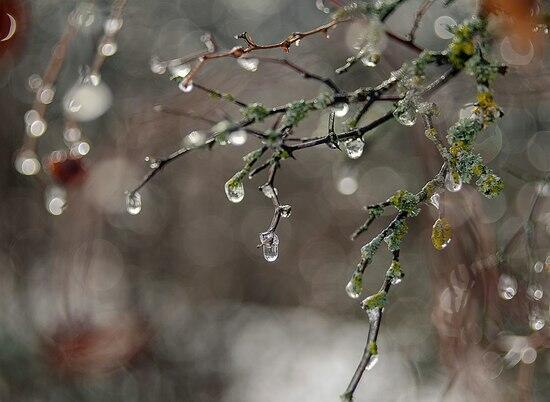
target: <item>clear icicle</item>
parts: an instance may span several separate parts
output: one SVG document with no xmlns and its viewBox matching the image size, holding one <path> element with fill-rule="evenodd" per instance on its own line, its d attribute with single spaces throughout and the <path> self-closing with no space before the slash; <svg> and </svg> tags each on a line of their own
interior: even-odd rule
<svg viewBox="0 0 550 402">
<path fill-rule="evenodd" d="M 276 233 L 272 232 L 269 232 L 260 234 L 260 239 L 262 247 L 263 255 L 266 261 L 270 262 L 274 262 L 278 258 L 279 252 L 278 248 L 279 244 L 279 239 Z"/>
</svg>

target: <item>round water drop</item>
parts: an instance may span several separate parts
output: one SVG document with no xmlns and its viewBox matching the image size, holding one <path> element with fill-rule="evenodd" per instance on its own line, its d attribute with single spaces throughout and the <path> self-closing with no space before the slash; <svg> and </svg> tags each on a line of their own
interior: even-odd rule
<svg viewBox="0 0 550 402">
<path fill-rule="evenodd" d="M 36 98 L 40 103 L 45 104 L 49 104 L 53 101 L 55 93 L 55 91 L 52 87 L 48 85 L 43 85 L 37 92 Z"/>
<path fill-rule="evenodd" d="M 47 128 L 47 123 L 40 117 L 37 118 L 31 123 L 27 125 L 27 131 L 26 129 L 27 134 L 31 137 L 38 137 L 42 136 L 45 132 Z"/>
<path fill-rule="evenodd" d="M 372 369 L 377 363 L 379 359 L 379 355 L 377 354 L 373 355 L 372 355 L 366 367 L 367 372 L 368 371 Z"/>
<path fill-rule="evenodd" d="M 346 103 L 342 103 L 335 105 L 334 108 L 335 115 L 338 117 L 343 117 L 348 113 L 349 109 L 349 105 Z"/>
<path fill-rule="evenodd" d="M 538 331 L 542 329 L 545 325 L 545 320 L 541 313 L 536 309 L 532 311 L 531 311 L 529 315 L 529 324 L 531 328 L 535 331 Z"/>
<path fill-rule="evenodd" d="M 46 190 L 45 199 L 46 208 L 49 213 L 55 216 L 61 215 L 65 209 L 67 204 L 66 195 L 66 191 L 60 187 L 54 186 L 50 187 Z"/>
<path fill-rule="evenodd" d="M 183 81 L 179 83 L 178 87 L 182 92 L 187 93 L 191 92 L 193 89 L 193 84 L 190 80 L 189 82 L 185 84 L 185 81 Z"/>
<path fill-rule="evenodd" d="M 242 181 L 238 180 L 231 179 L 225 183 L 225 192 L 228 200 L 234 203 L 240 203 L 244 198 L 245 193 L 244 188 Z"/>
<path fill-rule="evenodd" d="M 438 193 L 434 193 L 430 198 L 430 203 L 437 209 L 439 209 L 440 205 L 440 194 Z"/>
<path fill-rule="evenodd" d="M 82 83 L 78 83 L 69 90 L 66 94 L 63 101 L 64 110 L 65 114 L 69 119 L 82 122 L 94 120 L 105 113 L 111 105 L 112 101 L 112 94 L 108 86 L 101 81 L 94 85 L 91 80 Z"/>
<path fill-rule="evenodd" d="M 127 194 L 126 202 L 127 212 L 132 215 L 136 215 L 140 213 L 142 205 L 141 199 L 141 195 L 137 192 L 131 192 Z"/>
<path fill-rule="evenodd" d="M 28 80 L 28 84 L 29 88 L 33 91 L 37 91 L 42 87 L 43 83 L 43 81 L 39 74 L 33 74 L 29 76 Z"/>
<path fill-rule="evenodd" d="M 247 132 L 243 129 L 239 129 L 239 130 L 234 131 L 230 134 L 228 139 L 230 144 L 237 146 L 239 146 L 245 144 L 247 140 L 248 136 Z"/>
<path fill-rule="evenodd" d="M 517 291 L 517 282 L 515 278 L 511 276 L 506 274 L 502 274 L 499 279 L 498 286 L 499 296 L 505 300 L 510 300 L 516 295 Z"/>
<path fill-rule="evenodd" d="M 461 190 L 462 186 L 462 180 L 460 176 L 458 173 L 449 171 L 446 175 L 445 180 L 445 186 L 448 191 L 453 192 L 457 192 Z"/>
<path fill-rule="evenodd" d="M 279 239 L 276 233 L 269 232 L 260 234 L 260 239 L 262 246 L 263 255 L 266 261 L 270 262 L 274 262 L 278 257 L 279 253 L 278 249 L 279 245 Z"/>
<path fill-rule="evenodd" d="M 104 42 L 100 44 L 99 49 L 100 54 L 107 57 L 111 56 L 115 54 L 117 50 L 117 43 L 112 40 L 109 39 L 104 41 Z"/>
<path fill-rule="evenodd" d="M 352 139 L 348 140 L 344 143 L 345 151 L 348 157 L 352 159 L 356 159 L 360 157 L 363 153 L 365 143 L 359 138 L 356 139 Z"/>
<path fill-rule="evenodd" d="M 540 261 L 538 261 L 534 264 L 533 269 L 536 273 L 540 273 L 542 272 L 544 268 L 544 264 Z"/>
<path fill-rule="evenodd" d="M 237 59 L 237 61 L 240 66 L 247 71 L 253 72 L 257 71 L 259 63 L 259 60 L 255 58 L 241 58 Z"/>
<path fill-rule="evenodd" d="M 22 150 L 17 156 L 15 162 L 15 167 L 18 172 L 24 175 L 28 175 L 28 176 L 37 174 L 40 170 L 40 163 L 36 155 L 33 151 L 29 150 Z"/>
<path fill-rule="evenodd" d="M 541 286 L 537 284 L 532 284 L 534 285 L 529 286 L 527 293 L 532 299 L 536 301 L 540 301 L 542 298 L 544 294 L 544 292 Z"/>
</svg>

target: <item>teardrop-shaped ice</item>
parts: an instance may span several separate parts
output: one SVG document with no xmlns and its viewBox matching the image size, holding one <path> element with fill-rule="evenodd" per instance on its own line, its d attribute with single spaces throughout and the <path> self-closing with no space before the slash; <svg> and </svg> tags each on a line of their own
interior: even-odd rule
<svg viewBox="0 0 550 402">
<path fill-rule="evenodd" d="M 348 113 L 349 109 L 349 105 L 346 103 L 342 103 L 335 105 L 334 108 L 335 115 L 338 117 L 343 117 Z"/>
<path fill-rule="evenodd" d="M 431 235 L 433 246 L 438 250 L 442 250 L 447 247 L 451 240 L 452 232 L 452 228 L 447 219 L 443 218 L 438 218 L 434 224 L 432 230 L 432 235 Z"/>
<path fill-rule="evenodd" d="M 459 174 L 456 172 L 449 171 L 446 175 L 445 180 L 445 186 L 448 191 L 453 192 L 457 192 L 461 190 L 462 186 L 462 180 Z"/>
<path fill-rule="evenodd" d="M 260 234 L 260 239 L 262 246 L 263 255 L 266 261 L 270 262 L 274 262 L 278 258 L 279 252 L 278 248 L 279 244 L 279 239 L 276 233 L 270 232 Z"/>
<path fill-rule="evenodd" d="M 141 199 L 141 195 L 137 192 L 131 192 L 127 194 L 126 203 L 127 208 L 127 212 L 132 215 L 136 215 L 140 213 L 142 205 Z"/>
<path fill-rule="evenodd" d="M 352 139 L 348 140 L 344 143 L 345 151 L 348 157 L 352 159 L 356 159 L 360 157 L 363 153 L 365 143 L 359 138 L 356 139 Z"/>
<path fill-rule="evenodd" d="M 232 203 L 237 203 L 241 202 L 244 198 L 245 193 L 243 184 L 241 180 L 229 179 L 225 184 L 225 192 L 229 201 L 234 202 Z"/>
<path fill-rule="evenodd" d="M 237 59 L 238 64 L 244 69 L 248 71 L 253 72 L 257 71 L 259 63 L 259 60 L 256 58 L 241 58 Z"/>
<path fill-rule="evenodd" d="M 379 359 L 379 355 L 377 354 L 373 354 L 375 355 L 372 355 L 366 367 L 366 369 L 367 371 L 372 369 L 377 363 Z"/>
</svg>

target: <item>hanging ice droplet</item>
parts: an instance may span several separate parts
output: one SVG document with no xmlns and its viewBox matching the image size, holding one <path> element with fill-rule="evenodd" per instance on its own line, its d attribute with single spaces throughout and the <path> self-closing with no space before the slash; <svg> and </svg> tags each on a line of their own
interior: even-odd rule
<svg viewBox="0 0 550 402">
<path fill-rule="evenodd" d="M 263 255 L 266 261 L 270 262 L 274 262 L 278 257 L 279 253 L 278 249 L 279 243 L 279 239 L 276 233 L 270 232 L 260 234 L 260 239 L 262 247 Z"/>
<path fill-rule="evenodd" d="M 407 126 L 411 126 L 415 124 L 416 120 L 416 108 L 414 102 L 410 99 L 406 98 L 399 101 L 396 107 L 393 112 L 394 117 L 403 125 Z"/>
<path fill-rule="evenodd" d="M 232 178 L 225 183 L 225 192 L 227 196 L 228 200 L 234 203 L 240 203 L 244 198 L 245 193 L 243 184 L 241 180 L 236 180 Z"/>
<path fill-rule="evenodd" d="M 447 247 L 451 240 L 452 230 L 451 226 L 448 221 L 444 218 L 438 218 L 434 224 L 432 229 L 432 233 L 431 237 L 433 245 L 437 250 L 442 250 Z"/>
<path fill-rule="evenodd" d="M 342 103 L 335 105 L 334 108 L 335 115 L 338 117 L 343 117 L 348 113 L 349 109 L 349 105 L 346 103 Z"/>
<path fill-rule="evenodd" d="M 162 63 L 157 56 L 153 56 L 150 61 L 150 68 L 153 73 L 158 74 L 164 74 L 166 71 L 166 63 Z"/>
<path fill-rule="evenodd" d="M 44 104 L 48 104 L 52 103 L 53 100 L 55 95 L 55 90 L 49 85 L 44 85 L 38 89 L 37 93 L 36 98 L 40 103 Z"/>
<path fill-rule="evenodd" d="M 132 215 L 136 215 L 140 213 L 142 205 L 141 196 L 138 192 L 129 192 L 127 195 L 126 202 L 127 212 Z"/>
<path fill-rule="evenodd" d="M 191 92 L 193 89 L 193 85 L 192 81 L 185 83 L 185 80 L 183 80 L 183 81 L 179 83 L 178 87 L 182 92 L 187 93 Z"/>
<path fill-rule="evenodd" d="M 173 76 L 175 77 L 179 77 L 183 78 L 187 76 L 191 70 L 191 67 L 187 64 L 168 64 L 168 69 Z"/>
<path fill-rule="evenodd" d="M 381 57 L 380 51 L 377 49 L 375 45 L 372 44 L 367 46 L 365 49 L 365 54 L 361 59 L 361 61 L 365 66 L 370 67 L 375 67 L 378 63 L 380 61 Z"/>
<path fill-rule="evenodd" d="M 538 331 L 542 329 L 545 325 L 545 320 L 543 316 L 538 308 L 534 308 L 529 314 L 529 324 L 532 329 L 536 331 Z"/>
<path fill-rule="evenodd" d="M 45 194 L 45 202 L 46 208 L 50 214 L 56 216 L 61 215 L 64 211 L 67 205 L 66 192 L 63 188 L 55 186 L 47 187 Z"/>
<path fill-rule="evenodd" d="M 206 135 L 204 132 L 200 131 L 192 131 L 192 132 L 185 136 L 184 141 L 183 141 L 185 146 L 191 148 L 195 148 L 203 145 L 206 141 Z"/>
<path fill-rule="evenodd" d="M 440 205 L 440 194 L 438 193 L 434 193 L 430 198 L 430 203 L 437 209 L 439 209 Z"/>
<path fill-rule="evenodd" d="M 247 132 L 243 129 L 239 129 L 239 130 L 234 131 L 229 135 L 228 140 L 232 145 L 239 146 L 245 144 L 247 140 L 248 136 Z"/>
<path fill-rule="evenodd" d="M 271 198 L 275 197 L 276 193 L 276 189 L 271 186 L 272 185 L 266 184 L 261 187 L 262 192 L 267 198 Z"/>
<path fill-rule="evenodd" d="M 280 209 L 281 217 L 286 218 L 290 217 L 291 213 L 291 209 L 292 210 L 290 205 L 282 205 L 278 208 Z"/>
<path fill-rule="evenodd" d="M 27 125 L 26 130 L 27 134 L 31 137 L 38 137 L 42 136 L 45 132 L 47 128 L 47 124 L 45 120 L 42 119 L 42 117 L 38 116 L 35 120 L 28 124 Z"/>
<path fill-rule="evenodd" d="M 367 372 L 368 371 L 372 369 L 377 363 L 379 359 L 379 355 L 377 354 L 373 354 L 375 355 L 372 355 L 366 367 Z"/>
<path fill-rule="evenodd" d="M 348 140 L 344 143 L 345 151 L 347 156 L 352 159 L 356 159 L 359 158 L 363 154 L 364 146 L 365 145 L 361 138 L 356 138 L 358 139 L 352 139 Z"/>
<path fill-rule="evenodd" d="M 499 296 L 505 300 L 510 300 L 516 295 L 517 291 L 517 282 L 515 278 L 511 276 L 506 274 L 502 274 L 499 279 L 498 286 Z"/>
<path fill-rule="evenodd" d="M 15 162 L 15 167 L 18 172 L 24 175 L 33 175 L 37 174 L 40 170 L 41 166 L 39 161 L 36 155 L 33 151 L 29 150 L 22 150 L 17 156 Z"/>
<path fill-rule="evenodd" d="M 259 60 L 256 58 L 241 58 L 237 59 L 238 64 L 245 70 L 248 71 L 253 72 L 257 71 L 259 63 Z"/>
<path fill-rule="evenodd" d="M 536 301 L 540 301 L 544 295 L 544 291 L 542 287 L 538 284 L 533 284 L 531 285 L 530 285 L 527 292 L 530 297 L 534 300 Z"/>
<path fill-rule="evenodd" d="M 108 35 L 112 35 L 118 32 L 121 28 L 123 24 L 123 20 L 120 18 L 109 18 L 105 20 L 104 27 L 104 32 Z"/>
<path fill-rule="evenodd" d="M 360 295 L 362 291 L 362 275 L 361 273 L 356 271 L 352 276 L 345 289 L 348 296 L 353 299 L 357 299 Z"/>
<path fill-rule="evenodd" d="M 453 192 L 457 192 L 461 190 L 462 186 L 462 180 L 460 176 L 457 172 L 450 171 L 446 173 L 445 182 L 445 186 L 448 191 Z"/>
<path fill-rule="evenodd" d="M 110 39 L 108 39 L 103 42 L 100 45 L 98 51 L 99 49 L 100 54 L 107 57 L 112 56 L 116 53 L 117 49 L 117 45 L 116 42 Z"/>
</svg>

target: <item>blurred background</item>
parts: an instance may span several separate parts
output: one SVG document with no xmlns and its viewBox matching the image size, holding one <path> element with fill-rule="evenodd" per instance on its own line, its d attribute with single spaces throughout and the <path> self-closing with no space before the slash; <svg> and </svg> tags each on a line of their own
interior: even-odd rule
<svg viewBox="0 0 550 402">
<path fill-rule="evenodd" d="M 107 1 L 2 1 L 0 52 L 0 192 L 0 401 L 335 401 L 344 390 L 360 358 L 368 329 L 367 316 L 344 291 L 363 244 L 391 218 L 385 215 L 365 236 L 351 243 L 348 236 L 366 219 L 362 206 L 383 200 L 399 188 L 416 191 L 439 170 L 440 160 L 419 123 L 407 129 L 392 120 L 376 130 L 359 160 L 349 160 L 343 153 L 323 147 L 301 151 L 295 160 L 285 161 L 276 181 L 281 201 L 292 205 L 292 216 L 279 224 L 280 258 L 274 263 L 266 263 L 257 247 L 258 233 L 266 229 L 272 217 L 272 204 L 257 189 L 265 176 L 246 183 L 246 199 L 238 205 L 228 202 L 222 186 L 242 165 L 241 157 L 257 146 L 256 140 L 192 153 L 173 163 L 142 190 L 143 211 L 134 217 L 126 212 L 124 191 L 132 188 L 149 169 L 145 157 L 166 155 L 178 148 L 192 130 L 208 130 L 212 124 L 187 116 L 193 114 L 220 121 L 239 112 L 196 89 L 184 94 L 153 62 L 185 56 L 204 48 L 199 36 L 210 31 L 223 49 L 237 44 L 233 36 L 247 30 L 258 43 L 269 43 L 328 21 L 321 2 L 310 0 L 129 0 L 122 13 L 123 25 L 112 42 L 101 41 L 112 3 Z M 496 98 L 505 116 L 480 137 L 477 149 L 507 184 L 503 195 L 488 201 L 470 187 L 441 197 L 441 212 L 453 225 L 452 243 L 440 253 L 431 246 L 430 230 L 439 212 L 428 204 L 414 221 L 400 257 L 407 276 L 390 296 L 379 339 L 380 361 L 363 379 L 356 394 L 356 401 L 543 401 L 549 398 L 548 273 L 550 269 L 550 108 L 547 34 L 541 33 L 526 41 L 514 41 L 512 30 L 495 40 L 493 55 L 510 64 L 509 74 L 496 81 Z M 415 53 L 385 38 L 382 62 L 375 68 L 358 65 L 340 77 L 333 73 L 351 54 L 367 23 L 358 21 L 303 41 L 287 57 L 312 72 L 332 78 L 345 90 L 377 84 Z M 260 63 L 256 71 L 248 71 L 231 58 L 209 63 L 195 82 L 233 94 L 245 102 L 261 101 L 270 107 L 317 95 L 323 87 L 283 67 Z M 27 116 L 52 55 L 74 9 L 79 29 L 73 34 L 52 92 L 45 96 L 47 131 L 37 140 L 35 154 L 20 160 Z M 443 49 L 450 35 L 442 26 L 472 15 L 477 4 L 469 0 L 459 0 L 446 9 L 438 1 L 425 14 L 416 41 L 425 48 Z M 432 96 L 443 112 L 436 123 L 442 132 L 476 96 L 471 78 L 460 76 Z M 101 90 L 84 96 L 85 115 L 67 105 L 97 53 L 98 41 L 107 59 L 101 67 Z M 401 36 L 408 33 L 420 1 L 411 0 L 388 20 L 388 29 Z M 390 260 L 383 250 L 366 273 L 366 295 L 379 287 Z M 300 124 L 299 136 L 322 135 L 327 128 L 327 114 L 315 114 Z M 78 163 L 59 170 L 51 167 L 62 149 L 77 146 Z M 380 116 L 390 105 L 375 106 L 366 120 Z M 262 54 L 281 57 L 280 50 Z"/>
</svg>

